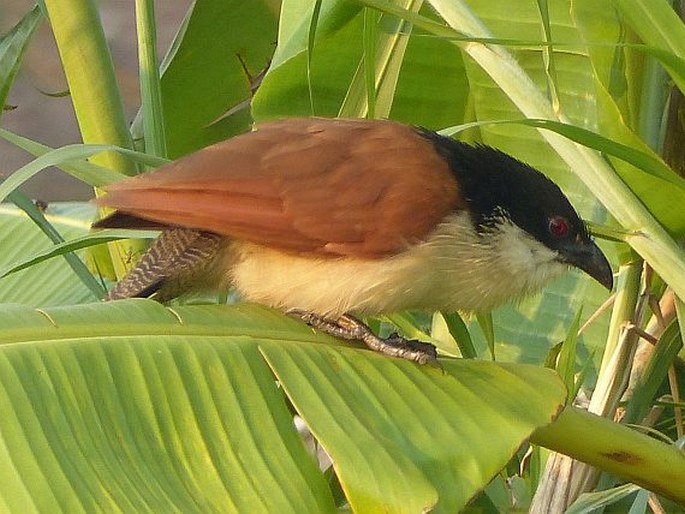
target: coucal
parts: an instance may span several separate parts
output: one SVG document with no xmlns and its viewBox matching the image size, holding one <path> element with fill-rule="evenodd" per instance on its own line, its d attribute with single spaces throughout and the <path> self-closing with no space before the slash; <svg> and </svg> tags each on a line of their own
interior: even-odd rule
<svg viewBox="0 0 685 514">
<path fill-rule="evenodd" d="M 110 291 L 108 299 L 152 296 L 163 301 L 194 290 L 235 288 L 244 300 L 268 305 L 300 316 L 311 325 L 343 338 L 363 340 L 372 349 L 422 363 L 436 359 L 434 346 L 393 335 L 385 339 L 375 335 L 355 317 L 413 309 L 459 311 L 485 311 L 535 291 L 573 265 L 611 290 L 613 282 L 611 267 L 562 191 L 540 172 L 502 152 L 486 146 L 470 146 L 428 130 L 382 120 L 297 118 L 262 124 L 255 131 L 218 143 L 153 171 L 106 187 L 107 193 L 97 203 L 117 210 L 94 227 L 162 229 L 162 233 L 129 274 Z"/>
</svg>

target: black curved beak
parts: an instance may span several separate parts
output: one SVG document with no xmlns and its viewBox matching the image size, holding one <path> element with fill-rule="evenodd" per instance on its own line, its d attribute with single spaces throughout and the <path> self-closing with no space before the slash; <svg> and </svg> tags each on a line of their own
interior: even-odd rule
<svg viewBox="0 0 685 514">
<path fill-rule="evenodd" d="M 610 265 L 605 256 L 596 244 L 588 238 L 583 240 L 574 242 L 564 247 L 561 253 L 565 262 L 576 267 L 585 272 L 609 290 L 613 289 L 613 273 Z"/>
</svg>

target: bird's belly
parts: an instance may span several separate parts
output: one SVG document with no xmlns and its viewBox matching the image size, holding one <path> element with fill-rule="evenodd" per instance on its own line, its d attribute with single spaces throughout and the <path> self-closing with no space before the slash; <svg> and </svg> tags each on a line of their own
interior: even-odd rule
<svg viewBox="0 0 685 514">
<path fill-rule="evenodd" d="M 456 217 L 439 228 L 426 242 L 410 247 L 400 254 L 380 259 L 364 259 L 349 257 L 319 257 L 295 255 L 251 243 L 234 241 L 229 252 L 231 261 L 229 276 L 225 277 L 240 293 L 243 299 L 282 309 L 296 308 L 333 316 L 348 312 L 363 314 L 389 313 L 408 309 L 478 311 L 489 310 L 509 300 L 515 300 L 540 287 L 550 277 L 540 274 L 542 263 L 529 263 L 521 259 L 500 259 L 495 248 L 484 246 L 477 234 L 470 232 L 470 221 Z"/>
<path fill-rule="evenodd" d="M 346 312 L 369 313 L 392 312 L 414 307 L 424 293 L 420 278 L 411 262 L 403 258 L 375 259 L 362 259 L 346 257 L 304 257 L 244 242 L 235 242 L 229 281 L 239 292 L 244 300 L 264 304 L 286 310 L 293 308 L 301 309 L 325 315 L 337 316 Z"/>
</svg>

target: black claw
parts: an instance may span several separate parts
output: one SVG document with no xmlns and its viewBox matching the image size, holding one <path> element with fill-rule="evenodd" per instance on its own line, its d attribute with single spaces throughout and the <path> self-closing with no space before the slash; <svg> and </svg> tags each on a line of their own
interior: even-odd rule
<svg viewBox="0 0 685 514">
<path fill-rule="evenodd" d="M 437 365 L 437 350 L 435 346 L 429 343 L 416 340 L 408 340 L 394 332 L 383 341 L 389 347 L 394 348 L 400 357 L 415 361 L 420 364 L 432 364 Z"/>
<path fill-rule="evenodd" d="M 408 340 L 395 333 L 390 335 L 386 340 L 387 343 L 395 346 L 407 348 L 410 351 L 425 353 L 427 355 L 432 358 L 437 358 L 437 349 L 433 344 L 424 342 L 417 340 Z"/>
</svg>

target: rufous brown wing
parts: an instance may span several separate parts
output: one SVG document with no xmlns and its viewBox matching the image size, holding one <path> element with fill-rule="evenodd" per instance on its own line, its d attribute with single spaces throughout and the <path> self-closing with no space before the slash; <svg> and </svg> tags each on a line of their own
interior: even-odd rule
<svg viewBox="0 0 685 514">
<path fill-rule="evenodd" d="M 463 204 L 453 172 L 431 143 L 413 128 L 390 121 L 295 118 L 261 125 L 254 131 L 211 146 L 154 171 L 107 187 L 107 195 L 97 200 L 97 204 L 118 209 L 119 214 L 95 224 L 101 227 L 144 227 L 147 220 L 154 229 L 164 225 L 193 228 L 288 251 L 372 258 L 397 253 L 411 244 L 423 240 L 448 213 Z"/>
</svg>

